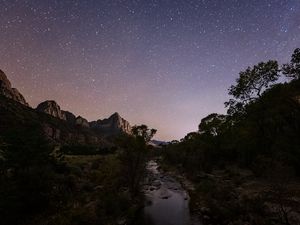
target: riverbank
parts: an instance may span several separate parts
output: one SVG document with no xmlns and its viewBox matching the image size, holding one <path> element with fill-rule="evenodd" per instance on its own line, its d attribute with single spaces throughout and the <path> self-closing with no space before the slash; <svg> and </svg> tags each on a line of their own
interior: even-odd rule
<svg viewBox="0 0 300 225">
<path fill-rule="evenodd" d="M 46 213 L 35 219 L 34 223 L 29 224 L 42 225 L 64 225 L 68 224 L 77 225 L 85 224 L 94 225 L 127 225 L 131 223 L 139 209 L 143 207 L 143 199 L 141 195 L 133 199 L 130 195 L 128 188 L 124 185 L 124 181 L 119 158 L 116 154 L 110 154 L 106 155 L 68 155 L 64 156 L 64 163 L 70 174 L 65 179 L 69 188 L 68 199 L 62 199 L 62 204 L 55 210 Z"/>
<path fill-rule="evenodd" d="M 204 225 L 209 224 L 244 224 L 299 224 L 300 218 L 299 212 L 300 206 L 300 182 L 287 180 L 281 182 L 275 181 L 270 178 L 258 177 L 254 175 L 251 171 L 232 166 L 222 170 L 214 170 L 210 173 L 185 174 L 183 169 L 177 168 L 160 160 L 161 170 L 177 179 L 188 192 L 190 197 L 189 206 L 192 214 L 198 217 Z"/>
<path fill-rule="evenodd" d="M 169 174 L 163 172 L 159 167 L 156 161 L 152 160 L 147 163 L 147 176 L 144 183 L 143 188 L 143 193 L 145 194 L 146 204 L 144 208 L 141 213 L 139 220 L 134 224 L 153 225 L 200 225 L 200 222 L 190 214 L 189 205 L 189 197 L 188 193 L 178 181 L 174 177 Z"/>
</svg>

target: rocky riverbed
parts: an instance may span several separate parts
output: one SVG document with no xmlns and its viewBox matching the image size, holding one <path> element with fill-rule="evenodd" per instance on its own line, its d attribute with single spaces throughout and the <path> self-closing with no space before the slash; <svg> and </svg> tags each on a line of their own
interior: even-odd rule
<svg viewBox="0 0 300 225">
<path fill-rule="evenodd" d="M 164 173 L 158 169 L 158 163 L 152 160 L 147 163 L 147 170 L 148 174 L 145 180 L 143 190 L 145 194 L 146 200 L 146 205 L 142 211 L 141 217 L 139 220 L 141 224 L 150 225 L 200 225 L 201 223 L 195 218 L 190 214 L 189 205 L 189 196 L 187 192 L 176 179 L 169 175 Z"/>
</svg>

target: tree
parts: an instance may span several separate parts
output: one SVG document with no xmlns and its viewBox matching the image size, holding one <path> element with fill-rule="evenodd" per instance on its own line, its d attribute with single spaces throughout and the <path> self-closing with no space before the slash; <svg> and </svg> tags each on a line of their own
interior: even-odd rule
<svg viewBox="0 0 300 225">
<path fill-rule="evenodd" d="M 239 77 L 236 81 L 236 85 L 232 85 L 229 90 L 229 95 L 232 95 L 234 98 L 225 103 L 226 107 L 229 107 L 228 114 L 232 115 L 237 112 L 244 113 L 244 106 L 251 102 L 252 102 L 260 98 L 264 90 L 265 90 L 272 84 L 277 81 L 280 75 L 277 61 L 271 60 L 267 62 L 262 62 L 254 66 L 253 68 L 249 67 L 244 71 L 240 72 Z"/>
<path fill-rule="evenodd" d="M 199 135 L 199 133 L 197 132 L 192 132 L 188 133 L 184 138 L 183 141 L 192 140 L 196 139 Z"/>
<path fill-rule="evenodd" d="M 289 78 L 295 79 L 299 79 L 300 77 L 300 48 L 296 48 L 298 49 L 295 49 L 291 59 L 291 62 L 287 64 L 284 64 L 282 70 L 284 75 Z"/>
<path fill-rule="evenodd" d="M 127 184 L 132 197 L 134 198 L 139 192 L 140 184 L 145 173 L 145 169 L 148 153 L 148 146 L 147 144 L 152 138 L 155 135 L 156 131 L 155 129 L 150 129 L 145 125 L 141 125 L 139 126 L 134 126 L 132 129 L 132 135 L 126 135 L 122 136 L 119 140 L 119 144 L 122 149 L 122 152 L 120 156 L 120 160 L 121 160 L 125 177 L 125 181 Z"/>
<path fill-rule="evenodd" d="M 199 125 L 199 133 L 204 134 L 215 136 L 219 135 L 221 133 L 222 125 L 223 124 L 224 124 L 226 120 L 226 116 L 215 113 L 213 113 L 202 119 L 200 124 Z"/>
<path fill-rule="evenodd" d="M 132 129 L 132 133 L 136 138 L 140 138 L 146 143 L 147 143 L 152 139 L 155 134 L 156 134 L 157 130 L 153 129 L 147 129 L 149 128 L 145 125 L 141 125 L 137 126 L 134 126 Z"/>
<path fill-rule="evenodd" d="M 2 144 L 0 156 L 0 166 L 1 170 L 0 177 L 0 216 L 2 221 L 6 224 L 16 224 L 44 211 L 50 206 L 53 195 L 53 185 L 55 182 L 55 161 L 50 155 L 52 149 L 44 138 L 38 133 L 41 131 L 33 127 L 29 127 L 32 129 L 21 128 L 17 130 L 7 131 L 5 141 L 6 145 Z"/>
</svg>

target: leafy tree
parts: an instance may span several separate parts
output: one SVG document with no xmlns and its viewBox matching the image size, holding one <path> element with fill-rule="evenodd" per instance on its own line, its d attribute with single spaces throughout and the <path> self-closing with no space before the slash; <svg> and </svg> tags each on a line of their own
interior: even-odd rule
<svg viewBox="0 0 300 225">
<path fill-rule="evenodd" d="M 206 134 L 210 135 L 215 136 L 219 135 L 221 133 L 222 125 L 223 124 L 226 122 L 226 116 L 215 113 L 213 113 L 202 119 L 200 124 L 199 125 L 199 132 L 202 134 Z"/>
<path fill-rule="evenodd" d="M 188 133 L 184 138 L 183 141 L 192 140 L 196 139 L 199 135 L 199 133 L 197 132 L 192 132 Z"/>
<path fill-rule="evenodd" d="M 221 224 L 225 222 L 227 224 L 275 224 L 295 224 L 293 214 L 299 207 L 299 203 L 293 199 L 298 194 L 293 191 L 294 174 L 300 176 L 300 141 L 299 137 L 300 131 L 300 106 L 299 102 L 300 88 L 299 70 L 300 66 L 300 49 L 296 49 L 292 57 L 291 63 L 283 66 L 283 72 L 289 77 L 295 78 L 291 82 L 272 85 L 278 80 L 280 71 L 276 61 L 270 61 L 266 63 L 261 63 L 240 73 L 237 83 L 228 90 L 233 97 L 226 105 L 229 106 L 228 115 L 211 114 L 201 120 L 198 132 L 189 133 L 181 142 L 169 144 L 163 152 L 164 160 L 182 170 L 194 181 L 199 182 L 201 189 L 194 192 L 195 196 L 199 195 L 200 202 L 206 201 L 210 212 L 211 223 Z M 270 185 L 255 197 L 251 196 L 238 198 L 235 185 L 243 181 L 238 179 L 234 185 L 227 181 L 220 185 L 219 181 L 211 185 L 213 179 L 204 180 L 201 171 L 210 172 L 214 169 L 228 169 L 233 165 L 252 170 L 255 175 L 264 179 Z M 275 210 L 270 213 L 266 206 L 270 203 L 275 206 Z M 288 184 L 287 177 L 291 178 L 291 189 Z M 203 188 L 207 196 L 198 193 Z M 245 180 L 252 179 L 248 176 Z M 206 181 L 209 186 L 205 187 Z"/>
<path fill-rule="evenodd" d="M 245 114 L 245 104 L 242 102 L 240 102 L 234 99 L 231 99 L 227 102 L 225 102 L 225 106 L 228 107 L 227 114 L 231 116 L 235 115 L 235 121 L 239 115 L 240 116 L 241 116 Z"/>
<path fill-rule="evenodd" d="M 232 115 L 237 112 L 242 113 L 244 112 L 244 106 L 251 102 L 252 102 L 260 98 L 264 90 L 265 90 L 272 84 L 277 81 L 280 75 L 277 61 L 271 60 L 267 62 L 262 62 L 254 66 L 253 68 L 249 67 L 244 71 L 240 72 L 239 77 L 236 81 L 236 85 L 232 85 L 229 90 L 229 95 L 233 95 L 231 96 L 235 97 L 224 104 L 229 107 L 228 114 Z"/>
<path fill-rule="evenodd" d="M 127 184 L 132 197 L 134 197 L 139 194 L 140 184 L 144 175 L 145 171 L 145 167 L 147 159 L 148 153 L 148 147 L 147 143 L 148 143 L 157 131 L 154 129 L 150 129 L 145 125 L 138 126 L 134 126 L 132 129 L 132 135 L 125 135 L 119 138 L 119 144 L 122 149 L 122 154 L 121 152 L 120 159 L 122 163 L 125 181 Z"/>
<path fill-rule="evenodd" d="M 157 130 L 153 129 L 150 129 L 146 126 L 148 125 L 141 125 L 137 126 L 134 126 L 132 129 L 132 133 L 136 138 L 140 138 L 146 143 L 147 143 L 152 139 L 155 134 L 156 134 Z"/>
<path fill-rule="evenodd" d="M 296 48 L 298 49 L 295 49 L 291 59 L 291 62 L 287 64 L 284 64 L 282 70 L 284 75 L 285 75 L 290 78 L 297 79 L 299 79 L 300 77 L 300 48 Z"/>
</svg>

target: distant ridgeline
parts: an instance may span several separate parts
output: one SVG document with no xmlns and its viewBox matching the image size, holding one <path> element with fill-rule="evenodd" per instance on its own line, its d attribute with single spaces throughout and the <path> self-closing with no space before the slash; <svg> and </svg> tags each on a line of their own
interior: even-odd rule
<svg viewBox="0 0 300 225">
<path fill-rule="evenodd" d="M 0 70 L 0 137 L 9 130 L 28 127 L 29 130 L 31 126 L 38 127 L 45 136 L 50 140 L 56 143 L 67 144 L 86 144 L 90 145 L 99 144 L 109 145 L 105 137 L 117 135 L 123 133 L 131 134 L 131 125 L 116 112 L 107 119 L 100 120 L 89 122 L 84 118 L 80 116 L 76 116 L 72 113 L 67 111 L 61 110 L 60 106 L 55 101 L 50 100 L 40 103 L 36 109 L 31 108 L 21 93 L 17 89 L 13 88 L 10 82 L 4 72 Z"/>
</svg>

